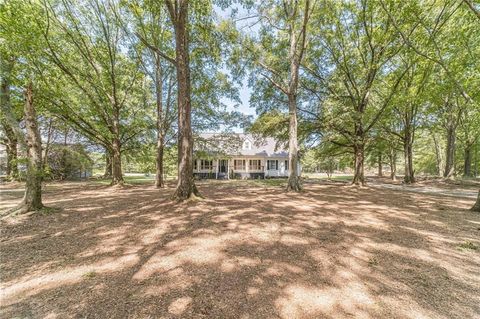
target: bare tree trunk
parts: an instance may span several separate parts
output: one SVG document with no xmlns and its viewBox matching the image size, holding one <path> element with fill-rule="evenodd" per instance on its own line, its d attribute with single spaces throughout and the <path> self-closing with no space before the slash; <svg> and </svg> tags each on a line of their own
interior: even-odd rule
<svg viewBox="0 0 480 319">
<path fill-rule="evenodd" d="M 476 212 L 480 212 L 480 189 L 479 191 L 476 202 L 472 208 L 471 209 L 471 210 Z"/>
<path fill-rule="evenodd" d="M 378 175 L 379 177 L 383 177 L 383 168 L 382 155 L 383 154 L 379 153 L 378 158 Z"/>
<path fill-rule="evenodd" d="M 188 40 L 187 20 L 188 14 L 188 0 L 181 0 L 174 4 L 171 0 L 167 0 L 165 3 L 169 12 L 174 27 L 175 35 L 176 68 L 178 87 L 178 96 L 177 100 L 178 106 L 178 181 L 176 190 L 173 196 L 173 198 L 179 201 L 183 201 L 195 196 L 200 196 L 194 182 L 193 173 L 193 142 L 191 124 L 191 91 Z"/>
<path fill-rule="evenodd" d="M 24 110 L 25 116 L 26 132 L 27 154 L 27 166 L 26 179 L 25 194 L 22 202 L 15 212 L 19 213 L 39 210 L 43 207 L 42 198 L 42 152 L 41 139 L 37 123 L 36 113 L 33 101 L 33 90 L 32 83 L 29 82 L 26 89 L 25 96 L 25 105 Z"/>
<path fill-rule="evenodd" d="M 10 75 L 13 68 L 13 60 L 7 59 L 0 61 L 1 70 L 0 99 L 1 109 L 5 115 L 5 117 L 2 121 L 2 125 L 4 129 L 6 137 L 7 165 L 7 177 L 11 180 L 17 180 L 19 177 L 17 159 L 18 161 L 17 151 L 18 139 L 16 134 L 22 134 L 22 132 L 15 132 L 14 125 L 17 125 L 17 131 L 19 129 L 13 114 L 11 111 L 10 88 Z"/>
<path fill-rule="evenodd" d="M 6 174 L 8 180 L 19 180 L 18 163 L 18 154 L 17 149 L 18 141 L 15 135 L 15 133 L 11 126 L 7 123 L 3 123 L 2 125 L 4 129 L 6 137 L 6 147 L 7 161 Z"/>
<path fill-rule="evenodd" d="M 112 180 L 111 185 L 122 185 L 124 182 L 122 171 L 121 156 L 121 145 L 120 141 L 118 137 L 114 137 L 112 145 Z"/>
<path fill-rule="evenodd" d="M 390 152 L 390 178 L 394 181 L 396 181 L 396 168 L 397 154 L 394 148 L 392 148 Z"/>
<path fill-rule="evenodd" d="M 287 185 L 287 191 L 291 191 L 290 190 L 298 192 L 302 189 L 301 187 L 298 169 L 298 151 L 297 128 L 297 120 L 296 99 L 296 95 L 292 94 L 293 95 L 289 95 L 289 118 L 290 116 L 289 125 L 289 175 Z"/>
<path fill-rule="evenodd" d="M 164 152 L 164 142 L 163 135 L 162 137 L 157 139 L 157 143 L 156 164 L 156 176 L 155 185 L 157 188 L 161 188 L 165 186 L 164 181 L 164 168 L 163 164 Z"/>
<path fill-rule="evenodd" d="M 305 3 L 303 20 L 299 34 L 297 36 L 296 27 L 296 18 L 298 1 L 294 3 L 294 7 L 290 9 L 292 13 L 291 19 L 291 23 L 289 26 L 290 46 L 289 50 L 290 70 L 290 75 L 287 92 L 289 109 L 289 174 L 286 191 L 301 191 L 302 188 L 299 176 L 298 163 L 298 143 L 297 128 L 298 124 L 297 119 L 297 94 L 299 79 L 299 69 L 302 61 L 306 46 L 307 27 L 309 16 L 310 4 L 309 0 L 306 0 Z"/>
<path fill-rule="evenodd" d="M 414 171 L 413 166 L 413 138 L 411 129 L 408 125 L 405 130 L 404 137 L 404 142 L 403 140 L 404 148 L 405 170 L 404 183 L 409 184 L 415 183 Z"/>
<path fill-rule="evenodd" d="M 364 145 L 362 141 L 361 143 L 359 143 L 355 144 L 354 149 L 354 176 L 352 182 L 352 184 L 357 185 L 365 185 L 364 168 Z"/>
<path fill-rule="evenodd" d="M 51 118 L 49 121 L 47 132 L 47 139 L 43 156 L 43 170 L 45 171 L 47 168 L 48 162 L 48 158 L 53 131 L 53 121 Z"/>
<path fill-rule="evenodd" d="M 112 176 L 112 156 L 111 151 L 110 151 L 107 149 L 105 149 L 105 154 L 106 160 L 105 169 L 103 177 L 106 178 L 111 178 Z"/>
<path fill-rule="evenodd" d="M 433 141 L 434 141 L 437 169 L 437 175 L 440 176 L 442 175 L 443 161 L 442 153 L 440 144 L 437 138 L 436 137 L 435 133 L 432 132 Z"/>
<path fill-rule="evenodd" d="M 404 147 L 405 167 L 405 171 L 404 182 L 408 184 L 416 183 L 415 182 L 414 172 L 413 165 L 413 156 L 412 145 L 407 143 Z"/>
<path fill-rule="evenodd" d="M 467 144 L 464 150 L 464 174 L 462 174 L 466 177 L 471 177 L 472 175 L 471 171 L 472 161 L 472 144 Z"/>
<path fill-rule="evenodd" d="M 163 166 L 164 144 L 164 132 L 163 105 L 163 84 L 161 62 L 160 58 L 156 53 L 155 58 L 155 62 L 156 66 L 155 71 L 155 81 L 156 95 L 157 117 L 157 136 L 156 169 L 156 173 L 155 186 L 158 188 L 164 187 L 163 172 Z"/>
<path fill-rule="evenodd" d="M 455 128 L 452 124 L 447 127 L 447 138 L 446 157 L 446 161 L 444 175 L 442 175 L 446 178 L 449 178 L 454 176 L 455 170 L 454 164 L 455 158 L 455 146 L 456 142 L 455 133 Z"/>
</svg>

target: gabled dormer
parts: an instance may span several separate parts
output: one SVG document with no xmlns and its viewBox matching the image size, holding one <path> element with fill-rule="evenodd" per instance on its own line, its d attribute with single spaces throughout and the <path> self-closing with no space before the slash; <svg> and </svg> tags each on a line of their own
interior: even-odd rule
<svg viewBox="0 0 480 319">
<path fill-rule="evenodd" d="M 252 141 L 247 138 L 245 138 L 245 140 L 243 142 L 242 146 L 242 150 L 251 150 L 252 148 Z"/>
</svg>

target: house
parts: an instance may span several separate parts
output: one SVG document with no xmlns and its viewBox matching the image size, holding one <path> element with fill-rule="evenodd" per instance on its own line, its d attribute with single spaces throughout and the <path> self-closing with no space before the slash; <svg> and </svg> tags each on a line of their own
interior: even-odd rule
<svg viewBox="0 0 480 319">
<path fill-rule="evenodd" d="M 212 133 L 208 134 L 201 134 L 195 143 L 194 158 L 194 176 L 198 179 L 258 179 L 278 177 L 288 177 L 288 151 L 281 148 L 277 148 L 277 144 L 274 138 L 265 138 L 257 141 L 251 134 L 223 133 Z"/>
</svg>

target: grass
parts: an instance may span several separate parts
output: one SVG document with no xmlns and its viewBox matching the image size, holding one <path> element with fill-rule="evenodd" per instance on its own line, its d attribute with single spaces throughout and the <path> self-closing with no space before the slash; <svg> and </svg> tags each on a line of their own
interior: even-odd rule
<svg viewBox="0 0 480 319">
<path fill-rule="evenodd" d="M 479 248 L 478 246 L 473 243 L 469 241 L 465 241 L 465 242 L 459 245 L 459 248 L 467 250 L 478 250 Z"/>
<path fill-rule="evenodd" d="M 153 183 L 155 179 L 155 175 L 124 175 L 124 182 L 127 184 L 139 185 Z M 109 185 L 111 183 L 111 179 L 109 178 L 105 178 L 101 177 L 103 178 L 94 179 L 91 181 L 95 184 L 105 185 Z"/>
<path fill-rule="evenodd" d="M 229 180 L 229 183 L 234 183 L 238 182 L 239 186 L 248 183 L 254 186 L 271 187 L 286 187 L 287 178 L 268 178 L 266 179 L 244 180 L 237 179 L 233 180 Z M 130 175 L 124 175 L 124 183 L 134 185 L 139 185 L 150 184 L 154 182 L 155 178 L 154 174 L 147 175 L 138 174 Z M 94 184 L 105 185 L 109 185 L 112 179 L 100 177 L 91 180 Z M 320 176 L 313 174 L 305 174 L 305 181 L 320 180 L 325 180 L 328 178 L 325 176 Z M 351 181 L 352 176 L 346 175 L 339 175 L 337 176 L 332 176 L 330 180 L 339 181 Z M 223 183 L 226 181 L 218 181 Z M 175 177 L 169 177 L 170 179 Z"/>
<path fill-rule="evenodd" d="M 90 271 L 86 273 L 82 276 L 87 279 L 95 278 L 97 275 L 98 274 L 94 271 Z"/>
<path fill-rule="evenodd" d="M 302 174 L 302 176 L 308 179 L 314 179 L 325 180 L 329 180 L 328 176 L 326 174 L 312 173 L 306 173 Z M 339 181 L 346 181 L 350 182 L 352 180 L 353 176 L 351 175 L 332 175 L 330 178 L 330 180 Z"/>
</svg>

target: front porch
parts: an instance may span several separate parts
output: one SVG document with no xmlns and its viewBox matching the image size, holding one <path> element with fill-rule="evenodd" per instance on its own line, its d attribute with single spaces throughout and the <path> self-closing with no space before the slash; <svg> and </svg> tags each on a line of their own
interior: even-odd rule
<svg viewBox="0 0 480 319">
<path fill-rule="evenodd" d="M 262 179 L 272 177 L 288 177 L 288 160 L 282 159 L 269 159 L 254 157 L 235 157 L 237 158 L 209 159 L 194 159 L 194 177 L 197 179 Z"/>
</svg>

